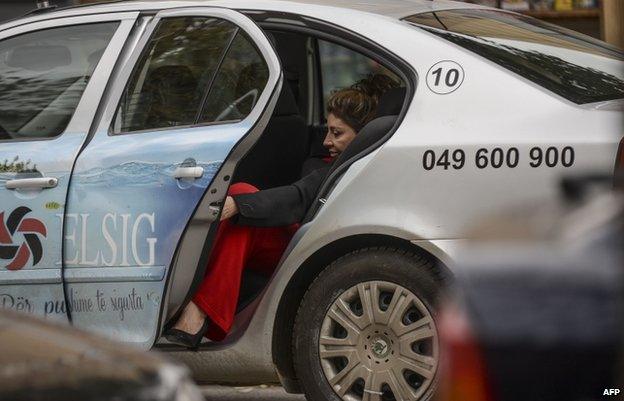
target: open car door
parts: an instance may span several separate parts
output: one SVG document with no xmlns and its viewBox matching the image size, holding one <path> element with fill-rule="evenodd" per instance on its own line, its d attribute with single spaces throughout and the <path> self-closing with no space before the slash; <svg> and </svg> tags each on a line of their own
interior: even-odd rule
<svg viewBox="0 0 624 401">
<path fill-rule="evenodd" d="M 209 240 L 237 162 L 259 137 L 272 113 L 282 81 L 280 63 L 267 37 L 249 18 L 235 11 L 212 7 L 195 7 L 162 11 L 150 20 L 112 86 L 94 136 L 78 158 L 71 180 L 66 219 L 64 273 L 66 297 L 80 307 L 73 308 L 71 316 L 74 325 L 146 348 L 154 345 L 167 305 L 179 306 L 187 295 L 193 281 L 201 277 L 210 247 Z M 176 281 L 170 283 L 174 269 Z"/>
</svg>

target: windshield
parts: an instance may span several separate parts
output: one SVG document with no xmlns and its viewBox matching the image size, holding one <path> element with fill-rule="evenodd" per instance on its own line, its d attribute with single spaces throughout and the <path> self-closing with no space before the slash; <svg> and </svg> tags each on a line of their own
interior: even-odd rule
<svg viewBox="0 0 624 401">
<path fill-rule="evenodd" d="M 559 95 L 579 104 L 624 98 L 624 54 L 601 41 L 522 15 L 493 10 L 465 10 L 461 9 L 417 14 L 404 19 L 409 22 L 415 24 L 443 38 L 478 54 L 520 75 Z"/>
</svg>

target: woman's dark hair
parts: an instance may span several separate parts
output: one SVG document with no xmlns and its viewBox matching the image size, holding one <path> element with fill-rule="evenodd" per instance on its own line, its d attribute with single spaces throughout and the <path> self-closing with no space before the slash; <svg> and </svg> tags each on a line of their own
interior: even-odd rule
<svg viewBox="0 0 624 401">
<path fill-rule="evenodd" d="M 379 74 L 371 74 L 347 88 L 342 89 L 332 92 L 327 105 L 327 114 L 331 113 L 342 120 L 357 132 L 358 132 L 369 122 L 374 118 L 381 95 L 391 88 L 398 87 L 399 83 L 387 75 Z"/>
</svg>

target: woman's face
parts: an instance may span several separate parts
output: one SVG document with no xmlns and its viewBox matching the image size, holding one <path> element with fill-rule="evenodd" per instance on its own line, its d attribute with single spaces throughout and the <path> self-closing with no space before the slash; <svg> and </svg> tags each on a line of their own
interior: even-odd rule
<svg viewBox="0 0 624 401">
<path fill-rule="evenodd" d="M 354 129 L 348 125 L 341 119 L 330 113 L 327 119 L 328 131 L 324 140 L 323 144 L 329 151 L 331 157 L 336 157 L 342 153 L 355 137 L 356 133 Z"/>
</svg>

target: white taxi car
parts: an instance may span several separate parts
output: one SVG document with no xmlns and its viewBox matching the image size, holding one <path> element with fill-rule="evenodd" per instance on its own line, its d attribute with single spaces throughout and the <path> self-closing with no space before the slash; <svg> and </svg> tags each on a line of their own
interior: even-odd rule
<svg viewBox="0 0 624 401">
<path fill-rule="evenodd" d="M 199 380 L 244 383 L 279 381 L 291 392 L 304 392 L 312 400 L 422 400 L 430 398 L 436 386 L 439 359 L 435 301 L 452 274 L 452 259 L 466 227 L 497 209 L 557 197 L 560 177 L 580 172 L 613 173 L 623 132 L 624 88 L 623 55 L 605 43 L 514 13 L 446 1 L 299 0 L 129 1 L 40 12 L 0 25 L 0 306 L 74 324 L 144 348 L 161 347 L 188 363 Z M 349 85 L 370 73 L 384 73 L 401 84 L 381 98 L 378 114 L 334 164 L 314 203 L 272 277 L 245 276 L 234 329 L 223 343 L 204 343 L 198 353 L 171 347 L 159 336 L 193 294 L 203 276 L 226 192 L 231 182 L 244 181 L 266 188 L 293 183 L 307 159 L 322 156 L 326 98 L 332 90 Z"/>
</svg>

